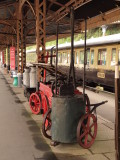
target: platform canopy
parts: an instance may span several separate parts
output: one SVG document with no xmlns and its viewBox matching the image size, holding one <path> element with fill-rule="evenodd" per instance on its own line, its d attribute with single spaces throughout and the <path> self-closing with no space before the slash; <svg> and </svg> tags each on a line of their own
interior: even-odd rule
<svg viewBox="0 0 120 160">
<path fill-rule="evenodd" d="M 46 13 L 45 17 L 46 21 L 46 35 L 47 41 L 52 40 L 55 38 L 56 30 L 56 24 L 59 23 L 59 33 L 60 37 L 68 36 L 70 33 L 70 8 L 72 7 L 74 8 L 75 16 L 75 33 L 79 33 L 84 30 L 84 21 L 86 18 L 87 22 L 87 28 L 89 29 L 94 28 L 100 26 L 104 24 L 109 24 L 113 22 L 118 21 L 120 18 L 120 1 L 118 0 L 39 0 L 39 2 L 47 4 L 46 5 Z M 16 45 L 17 40 L 17 21 L 21 16 L 20 8 L 22 8 L 22 14 L 26 15 L 22 18 L 26 28 L 26 44 L 30 45 L 36 43 L 36 18 L 35 1 L 38 1 L 36 0 L 1 0 L 0 3 L 0 46 L 3 47 L 13 44 Z"/>
</svg>

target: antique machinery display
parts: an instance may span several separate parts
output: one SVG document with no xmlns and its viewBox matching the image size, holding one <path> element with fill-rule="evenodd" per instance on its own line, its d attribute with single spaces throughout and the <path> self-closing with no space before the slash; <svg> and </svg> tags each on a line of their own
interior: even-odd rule
<svg viewBox="0 0 120 160">
<path fill-rule="evenodd" d="M 116 0 L 87 0 L 83 1 L 79 0 L 65 0 L 58 1 L 40 0 L 42 1 L 36 0 L 17 0 L 19 1 L 13 0 L 2 0 L 0 3 L 0 27 L 1 31 L 0 36 L 1 43 L 0 46 L 2 51 L 8 46 L 12 45 L 17 46 L 18 62 L 18 72 L 23 73 L 24 68 L 26 65 L 26 45 L 36 44 L 37 48 L 37 62 L 44 62 L 46 36 L 48 41 L 55 38 L 55 27 L 57 22 L 63 24 L 61 28 L 59 33 L 63 38 L 65 34 L 69 35 L 70 31 L 67 25 L 69 21 L 69 16 L 71 5 L 74 9 L 75 13 L 75 32 L 78 33 L 84 30 L 85 23 L 84 22 L 85 18 L 87 20 L 88 28 L 89 29 L 114 22 L 115 21 L 119 20 L 120 1 Z M 55 82 L 55 94 L 59 93 L 56 88 L 60 88 L 64 82 L 60 78 L 60 83 L 57 79 Z M 40 82 L 41 79 L 43 79 L 43 67 L 39 68 L 38 66 L 38 81 Z M 33 97 L 34 104 L 38 105 L 38 100 Z M 93 117 L 88 115 L 88 118 L 83 118 L 87 120 L 85 123 L 89 122 L 89 117 Z M 82 131 L 86 128 L 84 127 L 80 133 L 85 131 Z M 85 143 L 86 145 L 87 138 L 85 138 Z M 74 84 L 74 77 L 72 81 Z M 89 128 L 89 134 L 91 131 Z M 54 70 L 53 67 L 51 72 Z M 81 124 L 83 124 L 82 122 L 81 120 Z M 39 49 L 42 48 L 42 50 Z M 80 138 L 83 139 L 83 137 Z M 36 34 L 35 32 L 36 29 Z M 53 91 L 54 93 L 54 88 Z"/>
<path fill-rule="evenodd" d="M 68 77 L 61 71 L 57 68 L 58 50 L 58 30 L 59 26 L 57 23 L 56 38 L 56 61 L 55 66 L 41 63 L 33 64 L 48 71 L 55 78 L 48 81 L 40 82 L 39 86 L 39 90 L 36 92 L 31 94 L 29 101 L 31 110 L 33 114 L 39 114 L 39 113 L 43 114 L 43 120 L 42 131 L 44 136 L 48 138 L 52 139 L 52 145 L 55 145 L 59 143 L 57 142 L 69 143 L 74 142 L 77 140 L 80 145 L 85 148 L 89 148 L 94 142 L 97 132 L 97 117 L 94 113 L 93 111 L 99 106 L 107 102 L 107 101 L 96 104 L 91 105 L 88 97 L 85 93 L 85 88 L 83 85 L 84 91 L 83 93 L 77 90 L 76 87 L 75 79 L 74 64 L 74 57 L 73 53 L 74 49 L 73 43 L 74 39 L 74 10 L 75 9 L 71 8 L 71 61 L 70 65 L 69 76 Z M 85 55 L 86 53 L 86 44 L 85 46 Z M 72 129 L 72 128 L 74 124 L 74 128 L 72 132 Z M 51 59 L 53 57 L 52 53 L 51 55 Z M 92 107 L 93 105 L 93 109 L 89 109 Z M 68 137 L 70 133 L 71 137 Z M 69 126 L 68 123 L 68 119 L 69 121 Z M 84 78 L 85 80 L 85 76 L 84 74 Z M 51 114 L 52 112 L 52 116 L 51 118 Z M 86 65 L 85 62 L 84 65 Z M 86 37 L 85 40 L 86 42 Z"/>
</svg>

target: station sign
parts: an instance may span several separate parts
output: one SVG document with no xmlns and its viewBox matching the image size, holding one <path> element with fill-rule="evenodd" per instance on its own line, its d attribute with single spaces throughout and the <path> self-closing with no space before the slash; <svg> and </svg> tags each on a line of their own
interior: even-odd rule
<svg viewBox="0 0 120 160">
<path fill-rule="evenodd" d="M 10 47 L 10 68 L 11 70 L 15 70 L 15 47 Z"/>
</svg>

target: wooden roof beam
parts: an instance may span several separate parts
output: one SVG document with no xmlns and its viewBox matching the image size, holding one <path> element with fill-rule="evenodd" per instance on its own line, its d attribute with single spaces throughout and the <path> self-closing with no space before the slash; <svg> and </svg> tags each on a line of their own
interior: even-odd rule
<svg viewBox="0 0 120 160">
<path fill-rule="evenodd" d="M 59 6 L 63 7 L 64 5 L 60 3 L 55 0 L 49 0 L 50 3 L 51 1 L 50 7 L 54 4 L 55 4 Z M 49 7 L 49 9 L 50 9 L 50 8 Z"/>
<path fill-rule="evenodd" d="M 87 21 L 87 29 L 90 29 L 104 25 L 110 24 L 116 21 L 120 20 L 120 8 L 119 7 L 117 8 L 112 10 L 105 13 L 89 19 Z M 85 25 L 84 22 L 81 22 L 78 29 L 79 30 L 85 31 L 84 30 Z"/>
<path fill-rule="evenodd" d="M 68 14 L 70 13 L 70 7 L 73 6 L 74 7 L 74 11 L 75 10 L 80 7 L 86 4 L 87 3 L 88 3 L 93 0 L 71 0 L 63 6 L 53 14 L 48 17 L 47 20 L 56 21 L 57 22 L 61 20 L 63 18 Z"/>
</svg>

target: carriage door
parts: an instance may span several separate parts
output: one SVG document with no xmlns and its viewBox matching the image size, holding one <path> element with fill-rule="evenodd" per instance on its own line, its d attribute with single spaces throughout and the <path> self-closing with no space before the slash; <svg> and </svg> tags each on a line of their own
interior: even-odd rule
<svg viewBox="0 0 120 160">
<path fill-rule="evenodd" d="M 118 63 L 120 66 L 120 48 L 118 51 Z"/>
</svg>

